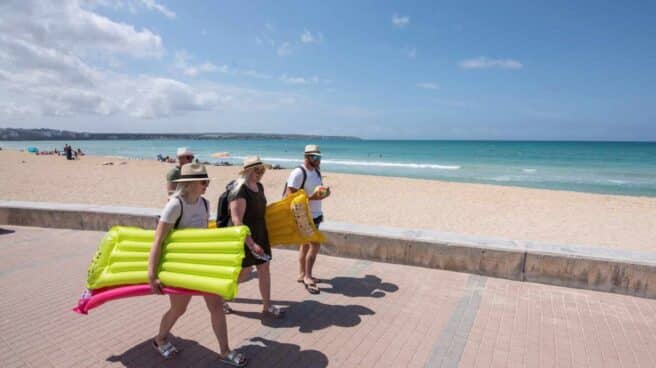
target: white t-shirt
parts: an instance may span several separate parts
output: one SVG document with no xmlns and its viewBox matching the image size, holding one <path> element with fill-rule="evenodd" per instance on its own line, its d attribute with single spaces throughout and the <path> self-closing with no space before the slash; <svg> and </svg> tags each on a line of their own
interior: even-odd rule
<svg viewBox="0 0 656 368">
<path fill-rule="evenodd" d="M 301 168 L 297 167 L 291 172 L 287 182 L 287 186 L 296 189 L 304 189 L 307 195 L 311 196 L 317 186 L 322 185 L 322 181 L 321 178 L 316 170 L 309 170 L 305 166 L 307 177 L 304 187 L 300 188 L 303 178 L 303 173 Z M 313 219 L 322 215 L 322 207 L 321 200 L 310 200 L 309 203 Z"/>
<path fill-rule="evenodd" d="M 190 204 L 184 201 L 184 199 L 180 197 L 180 201 L 177 197 L 171 197 L 161 214 L 160 221 L 171 224 L 175 224 L 180 215 L 182 209 L 182 217 L 179 222 L 178 229 L 189 228 L 207 228 L 209 216 L 209 204 L 206 208 L 207 203 L 203 203 L 204 199 L 201 196 L 196 203 Z M 179 207 L 182 201 L 184 208 Z"/>
</svg>

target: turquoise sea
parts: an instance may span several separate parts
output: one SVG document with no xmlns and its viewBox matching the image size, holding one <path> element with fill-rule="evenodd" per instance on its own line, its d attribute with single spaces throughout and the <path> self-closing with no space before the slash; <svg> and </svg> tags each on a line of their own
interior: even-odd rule
<svg viewBox="0 0 656 368">
<path fill-rule="evenodd" d="M 177 147 L 186 146 L 193 150 L 202 161 L 217 162 L 209 156 L 215 152 L 230 152 L 230 157 L 222 160 L 238 164 L 247 155 L 259 154 L 264 160 L 286 167 L 296 166 L 301 161 L 303 148 L 308 143 L 320 144 L 324 157 L 322 165 L 323 172 L 335 172 L 432 179 L 462 182 L 485 183 L 526 187 L 628 195 L 656 196 L 656 143 L 620 142 L 544 142 L 522 141 L 436 141 L 322 140 L 316 141 L 294 140 L 116 140 L 106 141 L 0 141 L 0 147 L 18 149 L 34 146 L 41 150 L 61 149 L 65 142 L 89 154 L 154 159 L 158 153 L 174 156 Z"/>
</svg>

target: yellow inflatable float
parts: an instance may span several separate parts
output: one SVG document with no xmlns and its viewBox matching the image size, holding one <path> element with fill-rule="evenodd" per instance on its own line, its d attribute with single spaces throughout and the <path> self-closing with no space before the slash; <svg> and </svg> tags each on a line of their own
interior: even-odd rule
<svg viewBox="0 0 656 368">
<path fill-rule="evenodd" d="M 317 228 L 314 224 L 309 207 L 309 201 L 306 194 L 302 189 L 278 201 L 267 206 L 265 215 L 266 223 L 269 239 L 271 246 L 280 245 L 299 244 L 303 244 L 311 242 L 321 243 L 325 242 L 325 237 Z"/>
<path fill-rule="evenodd" d="M 237 281 L 244 255 L 244 240 L 251 232 L 244 226 L 215 229 L 185 229 L 172 231 L 162 246 L 162 254 L 158 272 L 159 279 L 166 286 L 195 290 L 220 295 L 227 299 L 233 299 L 237 293 Z M 149 253 L 154 239 L 154 231 L 131 227 L 115 226 L 105 235 L 88 270 L 87 289 L 91 290 L 121 285 L 148 284 L 147 274 Z"/>
</svg>

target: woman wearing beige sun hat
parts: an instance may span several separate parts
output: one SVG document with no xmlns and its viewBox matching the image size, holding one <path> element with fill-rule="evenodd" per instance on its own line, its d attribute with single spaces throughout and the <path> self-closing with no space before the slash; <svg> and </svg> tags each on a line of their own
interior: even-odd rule
<svg viewBox="0 0 656 368">
<path fill-rule="evenodd" d="M 176 189 L 162 212 L 156 229 L 154 242 L 150 253 L 148 269 L 149 282 L 153 293 L 161 294 L 161 285 L 157 277 L 157 268 L 160 262 L 162 244 L 172 229 L 193 228 L 208 228 L 209 205 L 207 200 L 201 196 L 205 193 L 210 181 L 205 167 L 201 164 L 189 163 L 181 167 L 180 176 L 173 181 L 176 185 Z M 244 355 L 235 351 L 230 351 L 228 340 L 226 318 L 222 307 L 224 300 L 220 295 L 203 296 L 211 317 L 211 323 L 220 347 L 219 359 L 223 362 L 236 366 L 243 366 L 247 363 Z M 191 295 L 169 295 L 170 306 L 168 310 L 162 317 L 159 331 L 152 343 L 153 347 L 166 359 L 173 357 L 179 350 L 169 341 L 169 333 L 179 317 L 184 314 L 191 299 Z"/>
<path fill-rule="evenodd" d="M 283 316 L 283 310 L 271 304 L 270 299 L 271 282 L 269 264 L 272 254 L 265 219 L 265 213 L 267 202 L 263 186 L 260 182 L 265 172 L 271 165 L 262 162 L 259 156 L 246 157 L 239 173 L 240 177 L 235 182 L 228 195 L 230 218 L 228 226 L 247 225 L 252 233 L 245 241 L 245 256 L 242 262 L 242 269 L 240 280 L 246 279 L 252 266 L 257 267 L 258 280 L 263 306 L 263 317 L 279 318 Z M 224 304 L 224 310 L 229 313 L 231 309 L 229 305 Z"/>
</svg>

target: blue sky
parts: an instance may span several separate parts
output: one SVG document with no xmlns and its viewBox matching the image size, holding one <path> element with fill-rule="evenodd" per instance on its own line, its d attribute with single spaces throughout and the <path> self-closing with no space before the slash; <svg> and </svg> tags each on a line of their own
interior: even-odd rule
<svg viewBox="0 0 656 368">
<path fill-rule="evenodd" d="M 533 2 L 317 2 L 110 0 L 85 1 L 67 0 L 56 6 L 46 1 L 11 1 L 0 6 L 0 67 L 0 126 L 53 128 L 92 131 L 186 132 L 265 132 L 351 135 L 375 139 L 517 139 L 656 140 L 656 47 L 656 5 L 558 1 L 541 4 Z"/>
</svg>

